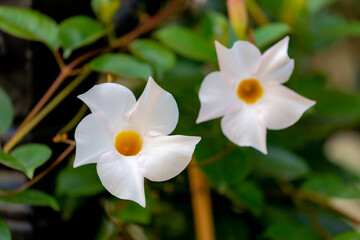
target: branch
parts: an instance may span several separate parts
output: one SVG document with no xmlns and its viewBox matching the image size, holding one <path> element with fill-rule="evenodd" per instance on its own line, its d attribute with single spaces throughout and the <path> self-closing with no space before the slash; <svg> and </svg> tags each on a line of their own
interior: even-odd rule
<svg viewBox="0 0 360 240">
<path fill-rule="evenodd" d="M 210 195 L 210 189 L 206 179 L 202 174 L 199 168 L 188 168 L 188 172 L 191 194 L 193 212 L 194 216 L 195 230 L 197 240 L 215 240 L 215 233 L 212 212 L 211 200 Z"/>
</svg>

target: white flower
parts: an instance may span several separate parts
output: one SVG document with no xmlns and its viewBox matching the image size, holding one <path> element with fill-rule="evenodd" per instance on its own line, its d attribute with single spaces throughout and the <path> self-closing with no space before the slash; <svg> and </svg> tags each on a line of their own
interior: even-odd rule
<svg viewBox="0 0 360 240">
<path fill-rule="evenodd" d="M 230 50 L 217 42 L 215 43 L 219 63 L 220 71 L 210 73 L 203 81 L 199 93 L 201 107 L 197 121 L 198 123 L 217 118 L 222 117 L 221 123 L 221 127 L 224 134 L 228 139 L 237 145 L 242 146 L 251 146 L 266 154 L 267 154 L 266 142 L 266 129 L 276 130 L 286 128 L 297 122 L 303 113 L 309 108 L 315 104 L 315 102 L 299 95 L 281 84 L 287 82 L 291 75 L 294 67 L 294 60 L 289 58 L 287 53 L 289 38 L 286 37 L 280 41 L 269 49 L 262 55 L 256 46 L 246 41 L 237 41 Z"/>
<path fill-rule="evenodd" d="M 132 92 L 123 86 L 115 83 L 105 83 L 95 86 L 85 93 L 78 97 L 88 105 L 92 113 L 84 118 L 77 127 L 75 133 L 75 138 L 77 145 L 74 167 L 97 162 L 97 172 L 102 183 L 107 190 L 118 198 L 132 200 L 145 207 L 144 178 L 154 181 L 164 181 L 174 177 L 184 170 L 190 161 L 196 144 L 200 141 L 200 137 L 194 137 L 178 135 L 168 136 L 176 127 L 178 119 L 178 108 L 174 97 L 157 85 L 150 76 L 144 91 L 137 102 Z"/>
</svg>

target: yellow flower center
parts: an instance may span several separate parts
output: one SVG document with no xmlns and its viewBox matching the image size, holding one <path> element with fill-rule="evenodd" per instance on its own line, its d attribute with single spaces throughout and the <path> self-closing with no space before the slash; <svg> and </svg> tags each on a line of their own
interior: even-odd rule
<svg viewBox="0 0 360 240">
<path fill-rule="evenodd" d="M 120 131 L 116 136 L 115 141 L 115 147 L 120 154 L 126 156 L 134 156 L 138 154 L 141 151 L 142 147 L 142 141 L 138 133 L 134 131 L 130 130 Z"/>
<path fill-rule="evenodd" d="M 263 89 L 261 85 L 258 80 L 252 78 L 250 79 L 246 79 L 241 81 L 238 86 L 237 90 L 237 94 L 240 99 L 249 104 L 255 103 L 257 101 L 262 97 L 263 93 Z"/>
</svg>

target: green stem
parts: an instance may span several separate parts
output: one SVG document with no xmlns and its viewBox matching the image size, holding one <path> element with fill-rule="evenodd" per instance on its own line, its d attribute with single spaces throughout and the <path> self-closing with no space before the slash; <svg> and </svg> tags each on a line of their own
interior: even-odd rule
<svg viewBox="0 0 360 240">
<path fill-rule="evenodd" d="M 246 5 L 249 13 L 252 17 L 256 24 L 260 25 L 260 26 L 268 24 L 270 21 L 259 5 L 257 3 L 255 0 L 246 0 Z"/>
<path fill-rule="evenodd" d="M 4 148 L 4 152 L 8 152 L 25 136 L 55 108 L 58 105 L 91 73 L 89 72 L 84 72 L 84 73 L 75 78 L 70 84 L 66 87 L 55 97 L 31 120 L 18 131 L 16 135 L 14 135 Z"/>
<path fill-rule="evenodd" d="M 69 132 L 70 131 L 77 125 L 87 112 L 88 108 L 84 103 L 81 108 L 80 108 L 78 112 L 72 120 L 62 128 L 59 132 L 60 134 Z"/>
</svg>

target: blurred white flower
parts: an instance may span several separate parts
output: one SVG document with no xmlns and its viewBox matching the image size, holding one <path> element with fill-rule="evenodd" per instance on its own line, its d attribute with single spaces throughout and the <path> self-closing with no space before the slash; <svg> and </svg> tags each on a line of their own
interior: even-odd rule
<svg viewBox="0 0 360 240">
<path fill-rule="evenodd" d="M 237 145 L 242 146 L 252 146 L 267 155 L 266 140 L 266 129 L 270 129 L 274 130 L 286 128 L 297 122 L 303 113 L 309 108 L 315 104 L 315 102 L 299 95 L 281 84 L 287 82 L 291 75 L 294 67 L 294 60 L 289 58 L 287 53 L 289 38 L 286 37 L 262 54 L 257 47 L 246 41 L 237 41 L 230 50 L 215 41 L 220 71 L 210 73 L 203 81 L 199 93 L 201 107 L 197 121 L 198 123 L 217 118 L 222 117 L 221 123 L 221 127 L 224 134 L 228 139 Z"/>
<path fill-rule="evenodd" d="M 325 142 L 324 147 L 324 152 L 328 159 L 335 164 L 336 164 L 351 172 L 360 176 L 360 134 L 356 131 L 345 130 L 347 131 L 341 131 L 334 134 Z"/>
<path fill-rule="evenodd" d="M 144 91 L 137 102 L 132 92 L 124 86 L 113 83 L 105 83 L 95 86 L 85 93 L 78 97 L 88 105 L 92 113 L 84 118 L 77 127 L 75 133 L 75 138 L 77 145 L 74 167 L 97 162 L 97 172 L 102 183 L 107 190 L 118 198 L 132 200 L 145 207 L 144 178 L 154 181 L 164 181 L 174 177 L 184 170 L 190 161 L 196 144 L 200 141 L 200 137 L 194 137 L 178 135 L 168 136 L 176 127 L 178 120 L 178 108 L 174 97 L 157 85 L 150 76 Z"/>
</svg>

